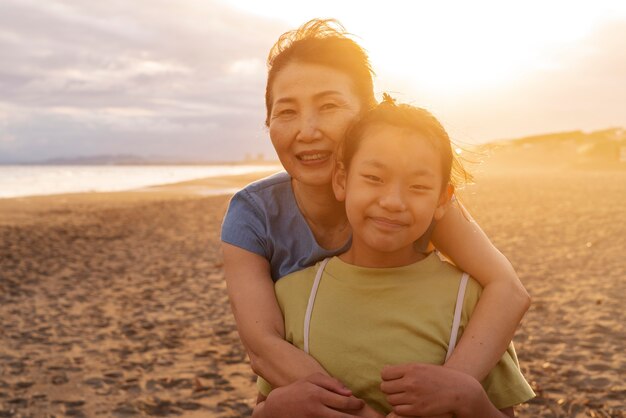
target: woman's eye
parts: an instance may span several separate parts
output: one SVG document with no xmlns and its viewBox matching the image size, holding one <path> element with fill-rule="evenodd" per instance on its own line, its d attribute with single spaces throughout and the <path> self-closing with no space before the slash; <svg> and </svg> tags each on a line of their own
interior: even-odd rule
<svg viewBox="0 0 626 418">
<path fill-rule="evenodd" d="M 294 109 L 283 109 L 279 110 L 274 113 L 274 117 L 276 118 L 280 117 L 281 118 L 291 117 L 295 115 L 295 113 L 296 113 Z"/>
<path fill-rule="evenodd" d="M 329 102 L 322 105 L 321 108 L 323 110 L 328 110 L 333 109 L 338 107 L 339 106 L 335 103 L 333 103 Z"/>
</svg>

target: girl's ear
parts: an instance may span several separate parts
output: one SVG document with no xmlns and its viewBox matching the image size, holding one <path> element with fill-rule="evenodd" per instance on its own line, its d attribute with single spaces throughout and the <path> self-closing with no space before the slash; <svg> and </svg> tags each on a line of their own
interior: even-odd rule
<svg viewBox="0 0 626 418">
<path fill-rule="evenodd" d="M 452 199 L 454 195 L 454 186 L 451 184 L 447 184 L 445 188 L 442 191 L 433 217 L 435 220 L 439 220 L 443 217 L 450 205 L 453 200 Z"/>
<path fill-rule="evenodd" d="M 345 191 L 346 181 L 347 175 L 344 164 L 340 162 L 337 162 L 334 167 L 332 179 L 332 184 L 334 193 L 337 200 L 343 202 L 345 199 L 346 194 Z"/>
</svg>

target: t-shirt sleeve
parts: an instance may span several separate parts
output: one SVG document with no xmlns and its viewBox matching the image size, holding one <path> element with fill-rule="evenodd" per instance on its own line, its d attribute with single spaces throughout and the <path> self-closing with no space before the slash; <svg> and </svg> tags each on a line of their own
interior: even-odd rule
<svg viewBox="0 0 626 418">
<path fill-rule="evenodd" d="M 259 376 L 257 376 L 257 380 L 256 384 L 258 390 L 262 395 L 267 397 L 273 389 L 270 383 L 266 381 L 263 377 Z"/>
<path fill-rule="evenodd" d="M 482 384 L 491 402 L 499 409 L 508 408 L 527 401 L 535 397 L 535 393 L 523 376 L 520 370 L 518 361 L 513 344 L 511 343 L 501 359 L 487 377 L 483 380 Z"/>
<path fill-rule="evenodd" d="M 269 259 L 270 255 L 268 250 L 267 241 L 267 230 L 264 216 L 262 211 L 247 190 L 243 189 L 234 195 L 231 200 L 222 225 L 221 236 L 221 240 L 227 243 L 244 249 Z"/>
</svg>

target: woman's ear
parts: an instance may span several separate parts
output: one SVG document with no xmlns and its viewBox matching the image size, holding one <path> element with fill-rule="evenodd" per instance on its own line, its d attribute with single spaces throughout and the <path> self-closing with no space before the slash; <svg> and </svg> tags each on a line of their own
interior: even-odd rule
<svg viewBox="0 0 626 418">
<path fill-rule="evenodd" d="M 454 192 L 455 189 L 453 185 L 448 183 L 444 188 L 441 193 L 433 218 L 436 220 L 440 220 L 444 216 L 446 212 L 453 200 Z"/>
<path fill-rule="evenodd" d="M 337 162 L 334 168 L 332 178 L 332 184 L 334 193 L 337 200 L 343 202 L 345 198 L 346 193 L 345 192 L 346 181 L 347 175 L 344 164 L 340 162 Z"/>
</svg>

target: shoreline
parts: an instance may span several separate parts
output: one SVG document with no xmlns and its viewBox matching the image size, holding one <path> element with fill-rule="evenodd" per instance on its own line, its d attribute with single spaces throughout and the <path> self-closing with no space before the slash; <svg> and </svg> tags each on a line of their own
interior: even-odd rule
<svg viewBox="0 0 626 418">
<path fill-rule="evenodd" d="M 7 198 L 46 196 L 65 194 L 94 193 L 104 192 L 109 193 L 144 189 L 156 186 L 171 185 L 202 179 L 217 178 L 242 175 L 281 170 L 282 166 L 278 164 L 250 165 L 225 165 L 196 166 L 153 166 L 141 165 L 125 166 L 103 165 L 75 166 L 0 166 L 0 199 Z"/>
<path fill-rule="evenodd" d="M 36 222 L 39 216 L 49 212 L 58 212 L 75 208 L 99 207 L 104 208 L 109 208 L 166 200 L 194 199 L 219 195 L 228 195 L 250 183 L 279 171 L 274 169 L 266 171 L 261 171 L 245 174 L 203 178 L 168 184 L 151 186 L 130 190 L 110 192 L 88 192 L 4 198 L 0 198 L 0 225 L 26 224 Z"/>
</svg>

